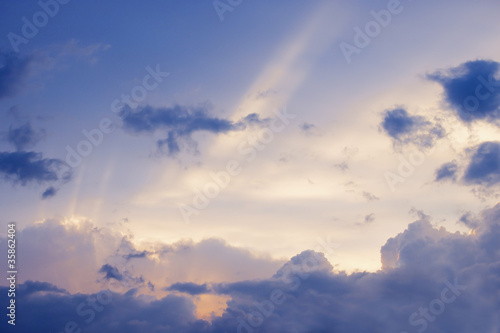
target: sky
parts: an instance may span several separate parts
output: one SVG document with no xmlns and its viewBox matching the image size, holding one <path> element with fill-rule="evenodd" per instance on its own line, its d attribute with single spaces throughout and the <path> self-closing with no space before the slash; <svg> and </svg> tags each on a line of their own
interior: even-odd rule
<svg viewBox="0 0 500 333">
<path fill-rule="evenodd" d="M 5 0 L 0 3 L 0 250 L 4 253 L 0 268 L 9 277 L 9 240 L 15 239 L 15 297 L 10 280 L 1 280 L 2 332 L 314 332 L 468 332 L 500 333 L 500 203 L 500 51 L 497 1 L 442 0 L 308 1 L 217 0 L 213 1 L 145 1 Z M 8 307 L 15 300 L 15 321 Z"/>
</svg>

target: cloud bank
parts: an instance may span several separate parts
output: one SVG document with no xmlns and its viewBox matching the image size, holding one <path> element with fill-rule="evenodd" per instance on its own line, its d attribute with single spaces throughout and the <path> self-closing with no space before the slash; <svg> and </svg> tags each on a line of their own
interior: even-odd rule
<svg viewBox="0 0 500 333">
<path fill-rule="evenodd" d="M 159 298 L 144 295 L 133 288 L 123 292 L 109 291 L 105 289 L 92 293 L 70 293 L 59 286 L 44 282 L 26 281 L 19 287 L 20 319 L 29 314 L 30 320 L 19 320 L 18 332 L 47 331 L 62 331 L 68 322 L 90 332 L 213 332 L 361 332 L 459 332 L 496 332 L 500 327 L 500 277 L 500 204 L 485 211 L 475 221 L 477 228 L 471 234 L 451 233 L 443 228 L 434 228 L 428 216 L 420 213 L 420 219 L 410 224 L 405 231 L 388 240 L 381 250 L 382 270 L 374 273 L 361 272 L 352 274 L 336 271 L 320 252 L 306 251 L 294 257 L 268 278 L 206 284 L 178 282 L 164 288 L 174 293 Z M 231 297 L 222 316 L 214 316 L 211 321 L 196 319 L 192 296 L 208 292 Z M 81 243 L 79 234 L 89 226 L 74 227 L 65 230 L 74 235 L 71 239 L 76 246 Z M 122 274 L 109 265 L 101 269 L 110 278 L 119 279 Z M 61 242 L 69 241 L 62 227 L 52 223 L 49 228 L 58 228 Z M 90 252 L 80 249 L 82 260 Z M 2 287 L 0 294 L 5 297 L 7 289 Z M 42 262 L 58 262 L 52 259 L 44 258 Z"/>
</svg>

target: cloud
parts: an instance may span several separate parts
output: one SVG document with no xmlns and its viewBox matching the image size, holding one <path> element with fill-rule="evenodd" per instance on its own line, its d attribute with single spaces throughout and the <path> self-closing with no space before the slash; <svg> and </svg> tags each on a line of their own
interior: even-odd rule
<svg viewBox="0 0 500 333">
<path fill-rule="evenodd" d="M 475 150 L 467 167 L 465 172 L 464 179 L 466 183 L 479 185 L 490 186 L 494 185 L 500 182 L 500 142 L 484 142 L 475 148 Z"/>
<path fill-rule="evenodd" d="M 117 268 L 112 266 L 108 264 L 105 264 L 100 268 L 99 273 L 105 273 L 105 277 L 104 278 L 108 280 L 113 279 L 117 280 L 118 281 L 122 281 L 123 279 L 123 275 L 121 274 L 120 273 Z"/>
<path fill-rule="evenodd" d="M 45 137 L 45 130 L 35 130 L 28 120 L 24 124 L 17 127 L 10 126 L 8 132 L 3 134 L 6 140 L 16 148 L 17 152 L 0 152 L 0 174 L 3 174 L 5 180 L 25 186 L 30 183 L 55 183 L 53 182 L 66 183 L 71 179 L 72 173 L 66 163 L 58 159 L 51 159 L 43 158 L 43 154 L 24 150 L 34 146 Z M 41 199 L 47 199 L 55 196 L 59 189 L 53 186 L 48 186 L 41 195 Z M 20 119 L 22 117 L 15 111 L 13 111 L 16 119 Z"/>
<path fill-rule="evenodd" d="M 347 161 L 343 161 L 343 162 L 335 164 L 334 163 L 334 167 L 342 171 L 343 172 L 347 171 L 348 169 L 349 171 L 349 165 Z"/>
<path fill-rule="evenodd" d="M 165 133 L 166 137 L 157 141 L 158 148 L 168 154 L 173 155 L 181 151 L 180 140 L 185 141 L 196 149 L 196 143 L 191 138 L 192 133 L 204 131 L 215 134 L 221 134 L 233 131 L 243 130 L 248 125 L 261 124 L 267 120 L 260 119 L 257 114 L 252 114 L 248 115 L 240 121 L 236 123 L 230 120 L 212 116 L 208 114 L 208 107 L 204 106 L 194 107 L 188 107 L 176 105 L 168 108 L 156 108 L 149 106 L 139 107 L 133 110 L 128 106 L 123 107 L 119 114 L 123 121 L 124 128 L 133 133 L 145 133 L 152 134 L 157 131 L 161 131 Z"/>
<path fill-rule="evenodd" d="M 51 197 L 55 196 L 58 190 L 52 186 L 49 186 L 42 194 L 42 199 L 47 199 Z"/>
<path fill-rule="evenodd" d="M 266 99 L 275 95 L 279 93 L 276 90 L 272 89 L 268 89 L 266 90 L 261 90 L 257 92 L 255 99 L 257 100 L 262 99 Z"/>
<path fill-rule="evenodd" d="M 403 108 L 399 107 L 394 109 L 385 111 L 383 115 L 383 120 L 380 127 L 398 144 L 407 144 L 411 143 L 422 148 L 432 147 L 437 139 L 441 138 L 445 135 L 444 130 L 439 124 L 433 124 L 425 118 L 421 116 L 412 116 Z"/>
<path fill-rule="evenodd" d="M 148 297 L 135 290 L 124 293 L 113 292 L 104 289 L 97 293 L 70 294 L 51 284 L 27 282 L 19 285 L 18 303 L 19 319 L 30 313 L 30 320 L 19 320 L 16 328 L 21 332 L 46 331 L 62 331 L 68 321 L 73 321 L 82 329 L 90 332 L 131 333 L 148 331 L 185 333 L 262 332 L 425 332 L 433 333 L 444 332 L 497 332 L 499 327 L 498 316 L 500 305 L 497 297 L 500 286 L 500 204 L 494 207 L 482 212 L 477 221 L 479 229 L 468 235 L 433 227 L 429 217 L 420 212 L 418 220 L 408 225 L 407 229 L 387 241 L 381 249 L 382 270 L 373 273 L 361 272 L 349 274 L 334 270 L 323 254 L 308 250 L 292 258 L 270 277 L 212 284 L 212 292 L 229 296 L 226 310 L 219 316 L 214 316 L 210 322 L 196 318 L 194 305 L 190 295 L 182 296 L 171 294 L 160 298 Z M 180 283 L 171 289 L 192 291 L 201 285 Z M 93 309 L 88 301 L 95 302 L 95 310 L 81 315 L 76 312 L 77 308 L 88 310 Z M 7 286 L 0 289 L 0 297 L 7 299 Z M 2 321 L 0 328 L 6 327 L 7 323 Z M 44 263 L 50 263 L 49 256 Z M 47 242 L 38 245 L 51 245 Z"/>
<path fill-rule="evenodd" d="M 461 216 L 458 222 L 459 223 L 461 223 L 468 227 L 472 229 L 476 229 L 481 225 L 481 221 L 470 212 L 467 212 Z"/>
<path fill-rule="evenodd" d="M 261 278 L 271 275 L 283 264 L 283 260 L 275 260 L 269 257 L 256 255 L 248 250 L 234 247 L 219 239 L 206 239 L 199 242 L 183 241 L 171 244 L 163 243 L 135 243 L 132 236 L 104 228 L 99 228 L 82 216 L 57 220 L 46 220 L 17 231 L 17 238 L 24 246 L 19 248 L 19 255 L 24 259 L 19 262 L 19 271 L 23 272 L 19 282 L 30 280 L 38 280 L 53 284 L 72 292 L 96 291 L 103 287 L 119 291 L 126 291 L 136 287 L 140 293 L 149 293 L 151 286 L 157 286 L 157 296 L 166 294 L 163 288 L 181 282 L 189 281 L 193 283 L 202 284 L 208 281 L 217 282 Z M 6 262 L 0 262 L 0 269 L 7 271 Z M 0 246 L 6 240 L 0 236 Z"/>
<path fill-rule="evenodd" d="M 8 142 L 12 144 L 18 151 L 23 150 L 27 148 L 31 148 L 37 144 L 45 135 L 45 131 L 38 131 L 34 130 L 29 122 L 28 122 L 14 129 L 11 125 L 7 134 L 7 138 Z"/>
<path fill-rule="evenodd" d="M 364 192 L 363 190 L 362 195 L 367 201 L 374 201 L 379 200 L 379 198 L 373 194 L 369 192 L 365 191 Z"/>
<path fill-rule="evenodd" d="M 69 294 L 66 290 L 59 288 L 56 286 L 52 284 L 46 282 L 32 281 L 29 280 L 19 286 L 18 291 L 26 295 L 31 295 L 39 293 L 47 293 L 49 292 L 54 293 L 65 294 Z"/>
<path fill-rule="evenodd" d="M 303 133 L 307 136 L 321 136 L 321 133 L 317 126 L 311 123 L 303 122 L 299 127 Z"/>
<path fill-rule="evenodd" d="M 147 251 L 143 251 L 139 252 L 131 253 L 123 256 L 127 260 L 133 259 L 136 258 L 145 258 L 148 254 L 148 252 Z"/>
<path fill-rule="evenodd" d="M 119 333 L 157 332 L 161 333 L 188 332 L 208 332 L 209 323 L 205 321 L 197 320 L 194 314 L 195 307 L 192 301 L 186 297 L 174 295 L 169 295 L 159 300 L 144 299 L 131 293 L 120 294 L 105 290 L 95 293 L 85 294 L 51 293 L 41 293 L 35 294 L 26 292 L 26 286 L 34 283 L 27 282 L 18 286 L 18 291 L 16 295 L 16 332 L 102 332 Z M 0 287 L 1 296 L 2 300 L 7 300 L 8 287 Z M 5 332 L 10 331 L 6 319 L 0 323 L 0 329 Z M 30 320 L 21 320 L 29 316 Z"/>
<path fill-rule="evenodd" d="M 466 332 L 474 331 L 489 332 L 498 329 L 498 313 L 500 306 L 492 293 L 497 294 L 500 281 L 498 276 L 500 253 L 500 245 L 493 240 L 500 235 L 500 205 L 483 213 L 481 224 L 482 232 L 471 236 L 448 232 L 443 228 L 435 229 L 424 215 L 417 221 L 409 225 L 406 231 L 387 241 L 381 252 L 384 270 L 374 273 L 355 273 L 348 275 L 342 272 L 332 272 L 322 262 L 318 253 L 301 254 L 301 260 L 293 260 L 286 265 L 288 274 L 277 274 L 271 279 L 233 283 L 218 291 L 232 295 L 225 313 L 212 322 L 214 332 L 234 331 L 241 332 L 291 332 L 420 332 Z"/>
<path fill-rule="evenodd" d="M 366 215 L 364 219 L 364 222 L 367 223 L 373 223 L 371 222 L 375 221 L 375 214 L 373 213 L 369 213 L 371 214 Z"/>
<path fill-rule="evenodd" d="M 458 168 L 457 164 L 453 160 L 453 162 L 446 163 L 441 166 L 436 172 L 435 181 L 438 181 L 437 182 L 450 179 L 450 180 L 455 181 L 456 179 L 456 175 Z"/>
<path fill-rule="evenodd" d="M 0 99 L 14 96 L 20 89 L 24 80 L 27 76 L 29 72 L 29 68 L 33 60 L 33 57 L 21 57 L 13 53 L 0 52 Z"/>
<path fill-rule="evenodd" d="M 461 120 L 465 122 L 471 122 L 477 120 L 485 120 L 491 122 L 496 122 L 500 116 L 500 81 L 498 77 L 500 67 L 500 63 L 488 60 L 477 60 L 464 63 L 459 66 L 442 71 L 436 72 L 427 76 L 429 79 L 440 83 L 444 90 L 444 99 L 451 109 L 455 111 Z"/>
<path fill-rule="evenodd" d="M 68 171 L 62 171 L 67 168 L 64 162 L 58 159 L 44 159 L 41 153 L 29 152 L 20 151 L 22 152 L 0 152 L 0 174 L 3 174 L 5 180 L 11 181 L 15 183 L 19 183 L 24 186 L 25 185 L 32 182 L 43 183 L 60 181 L 68 181 L 71 175 Z"/>
<path fill-rule="evenodd" d="M 193 295 L 207 294 L 209 291 L 207 284 L 198 284 L 190 282 L 186 282 L 184 283 L 176 283 L 166 288 L 164 288 L 164 290 L 169 291 L 176 291 Z"/>
</svg>

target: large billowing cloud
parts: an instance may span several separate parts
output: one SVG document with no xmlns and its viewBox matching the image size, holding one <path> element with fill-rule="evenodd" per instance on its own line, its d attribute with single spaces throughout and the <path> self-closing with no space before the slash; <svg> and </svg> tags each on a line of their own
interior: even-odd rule
<svg viewBox="0 0 500 333">
<path fill-rule="evenodd" d="M 421 116 L 415 116 L 411 115 L 403 108 L 399 107 L 391 110 L 386 110 L 383 115 L 383 120 L 380 127 L 398 144 L 407 144 L 411 143 L 422 148 L 428 148 L 433 146 L 436 140 L 444 136 L 444 129 L 438 124 L 433 124 L 425 118 Z"/>
<path fill-rule="evenodd" d="M 477 120 L 486 120 L 492 122 L 496 122 L 500 116 L 500 80 L 498 76 L 500 67 L 500 63 L 488 60 L 477 60 L 470 61 L 453 68 L 428 75 L 428 78 L 441 84 L 444 90 L 444 99 L 451 109 L 455 111 L 461 120 L 467 122 L 471 122 Z"/>
<path fill-rule="evenodd" d="M 176 105 L 172 107 L 156 108 L 149 106 L 139 107 L 133 111 L 129 106 L 123 107 L 119 114 L 123 121 L 125 130 L 135 133 L 147 133 L 151 134 L 160 131 L 165 133 L 165 138 L 158 140 L 157 143 L 159 149 L 171 155 L 181 152 L 180 139 L 196 148 L 196 143 L 191 138 L 192 133 L 203 131 L 217 134 L 244 129 L 246 125 L 261 124 L 267 120 L 261 120 L 257 114 L 250 114 L 237 123 L 230 120 L 209 115 L 207 106 L 188 107 Z"/>
<path fill-rule="evenodd" d="M 234 247 L 218 239 L 206 239 L 199 242 L 183 241 L 172 244 L 158 243 L 142 243 L 139 251 L 129 235 L 112 231 L 106 228 L 98 228 L 91 222 L 82 218 L 60 220 L 46 220 L 18 231 L 17 236 L 23 246 L 18 248 L 23 259 L 19 264 L 22 271 L 22 280 L 37 280 L 51 283 L 72 292 L 96 291 L 105 286 L 121 292 L 135 287 L 141 292 L 147 292 L 154 286 L 159 290 L 177 283 L 195 283 L 233 281 L 244 279 L 262 278 L 271 274 L 284 263 L 279 260 L 274 260 L 269 257 L 256 255 L 247 250 Z M 6 271 L 5 262 L 0 262 L 0 268 Z"/>
<path fill-rule="evenodd" d="M 105 289 L 94 293 L 72 294 L 57 286 L 39 282 L 26 282 L 18 288 L 19 319 L 17 328 L 19 332 L 46 331 L 61 332 L 67 324 L 91 332 L 125 333 L 150 331 L 159 332 L 210 332 L 214 333 L 231 332 L 357 332 L 361 333 L 382 332 L 410 333 L 415 332 L 442 333 L 498 332 L 500 324 L 500 215 L 500 204 L 483 212 L 477 222 L 478 228 L 469 234 L 451 233 L 443 228 L 435 228 L 425 214 L 420 214 L 420 219 L 410 224 L 406 230 L 388 241 L 381 249 L 382 270 L 374 273 L 363 272 L 350 274 L 333 271 L 332 266 L 321 253 L 306 251 L 294 257 L 271 277 L 264 279 L 212 284 L 210 292 L 231 296 L 223 315 L 212 318 L 211 322 L 197 319 L 190 294 L 205 292 L 205 285 L 175 283 L 170 289 L 183 292 L 186 296 L 171 294 L 159 299 L 141 294 L 134 288 L 124 293 L 112 292 Z M 6 298 L 7 288 L 2 288 L 0 294 Z M 30 320 L 21 320 L 29 315 Z M 47 257 L 44 262 L 51 262 Z"/>
</svg>

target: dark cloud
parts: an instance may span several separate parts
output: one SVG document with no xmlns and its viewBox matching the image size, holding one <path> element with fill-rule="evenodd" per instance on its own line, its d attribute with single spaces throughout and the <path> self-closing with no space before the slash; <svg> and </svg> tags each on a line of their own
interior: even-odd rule
<svg viewBox="0 0 500 333">
<path fill-rule="evenodd" d="M 400 108 L 392 110 L 388 110 L 385 112 L 384 119 L 382 123 L 383 128 L 392 138 L 399 139 L 402 135 L 411 133 L 418 127 L 426 124 L 422 117 L 411 117 L 406 110 Z"/>
<path fill-rule="evenodd" d="M 49 186 L 42 194 L 42 199 L 47 199 L 51 197 L 55 196 L 58 190 L 52 186 Z"/>
<path fill-rule="evenodd" d="M 20 285 L 18 289 L 18 291 L 26 295 L 30 295 L 38 293 L 46 293 L 48 292 L 64 294 L 69 294 L 66 290 L 59 288 L 56 286 L 52 284 L 45 282 L 33 281 L 29 280 Z"/>
<path fill-rule="evenodd" d="M 500 142 L 485 142 L 476 147 L 469 164 L 465 172 L 464 179 L 465 183 L 489 186 L 495 185 L 500 182 Z"/>
<path fill-rule="evenodd" d="M 402 144 L 407 144 L 411 143 L 423 148 L 426 147 L 432 147 L 437 139 L 441 138 L 445 135 L 444 130 L 439 124 L 433 124 L 421 116 L 411 116 L 403 107 L 390 110 L 386 110 L 383 115 L 383 120 L 380 127 L 397 143 Z"/>
<path fill-rule="evenodd" d="M 38 131 L 34 130 L 29 122 L 21 126 L 16 128 L 10 127 L 7 134 L 7 138 L 8 142 L 14 145 L 17 150 L 24 150 L 27 148 L 31 148 L 39 142 L 45 135 L 44 131 Z"/>
<path fill-rule="evenodd" d="M 228 120 L 209 116 L 205 107 L 193 108 L 188 108 L 180 106 L 175 106 L 171 108 L 154 108 L 150 106 L 140 107 L 134 111 L 129 107 L 125 106 L 119 114 L 123 121 L 126 128 L 138 133 L 143 132 L 153 132 L 159 129 L 166 129 L 174 132 L 180 135 L 188 135 L 196 131 L 207 131 L 215 133 L 223 133 L 235 129 L 235 124 Z"/>
<path fill-rule="evenodd" d="M 453 160 L 453 162 L 446 163 L 441 166 L 436 172 L 435 181 L 441 181 L 451 179 L 449 180 L 455 181 L 458 168 L 457 164 Z"/>
<path fill-rule="evenodd" d="M 164 290 L 169 291 L 176 291 L 189 294 L 192 295 L 197 295 L 209 293 L 209 288 L 208 290 L 207 284 L 198 284 L 190 282 L 185 282 L 187 283 L 176 283 L 166 288 L 164 288 Z"/>
<path fill-rule="evenodd" d="M 119 271 L 117 268 L 112 266 L 108 264 L 105 264 L 100 268 L 99 273 L 103 273 L 105 274 L 104 278 L 107 280 L 114 279 L 118 281 L 122 281 L 124 278 L 124 277 Z"/>
<path fill-rule="evenodd" d="M 254 113 L 251 113 L 246 116 L 239 122 L 237 127 L 241 129 L 242 128 L 244 128 L 244 125 L 256 125 L 258 126 L 268 124 L 271 119 L 269 118 L 261 118 L 258 114 Z"/>
<path fill-rule="evenodd" d="M 384 270 L 374 273 L 355 273 L 348 275 L 342 272 L 332 272 L 322 262 L 319 254 L 305 253 L 285 265 L 288 269 L 269 280 L 240 282 L 226 285 L 216 290 L 232 297 L 223 316 L 212 321 L 213 332 L 235 331 L 240 332 L 414 332 L 447 332 L 496 331 L 499 327 L 497 316 L 500 306 L 496 297 L 490 296 L 500 290 L 499 270 L 500 246 L 494 239 L 500 236 L 500 205 L 484 213 L 480 234 L 469 236 L 434 228 L 426 217 L 409 225 L 407 230 L 388 241 L 381 251 Z"/>
<path fill-rule="evenodd" d="M 0 174 L 3 174 L 4 179 L 23 185 L 33 182 L 43 183 L 60 181 L 68 181 L 71 176 L 69 171 L 64 171 L 67 167 L 64 162 L 58 159 L 44 159 L 41 153 L 29 152 L 20 151 L 22 152 L 0 152 Z"/>
<path fill-rule="evenodd" d="M 455 111 L 461 120 L 468 122 L 481 119 L 494 122 L 500 118 L 500 80 L 494 76 L 499 74 L 500 65 L 498 62 L 486 60 L 470 61 L 453 68 L 428 75 L 428 78 L 441 84 L 444 90 L 444 99 L 451 109 Z"/>
<path fill-rule="evenodd" d="M 170 295 L 159 300 L 145 301 L 132 292 L 120 294 L 106 290 L 93 294 L 73 294 L 51 293 L 28 294 L 24 290 L 24 284 L 20 284 L 16 297 L 16 322 L 15 331 L 20 333 L 37 332 L 90 332 L 129 333 L 152 332 L 164 333 L 195 332 L 210 332 L 210 326 L 208 322 L 196 319 L 194 314 L 195 306 L 188 298 L 174 295 Z M 0 287 L 2 304 L 7 304 L 8 287 Z M 1 332 L 11 332 L 11 326 L 3 319 L 0 324 Z"/>
<path fill-rule="evenodd" d="M 265 119 L 260 119 L 257 114 L 252 114 L 248 115 L 239 122 L 235 123 L 230 120 L 212 116 L 208 114 L 208 107 L 203 106 L 199 107 L 186 107 L 177 105 L 169 108 L 156 108 L 149 106 L 139 107 L 133 111 L 129 106 L 125 106 L 119 113 L 123 121 L 125 130 L 135 133 L 153 133 L 157 131 L 165 131 L 166 137 L 157 141 L 157 145 L 161 151 L 165 151 L 169 154 L 176 154 L 181 150 L 180 143 L 182 139 L 187 142 L 196 147 L 196 143 L 191 138 L 192 133 L 203 131 L 217 134 L 244 129 L 248 125 L 260 124 L 265 122 Z"/>
<path fill-rule="evenodd" d="M 29 67 L 32 61 L 31 57 L 25 58 L 21 57 L 16 54 L 12 53 L 8 53 L 0 52 L 0 99 L 13 96 L 17 93 L 29 71 Z"/>
</svg>

